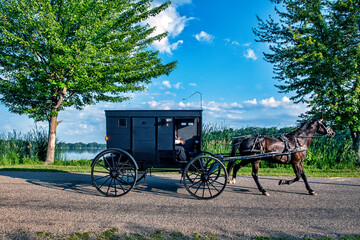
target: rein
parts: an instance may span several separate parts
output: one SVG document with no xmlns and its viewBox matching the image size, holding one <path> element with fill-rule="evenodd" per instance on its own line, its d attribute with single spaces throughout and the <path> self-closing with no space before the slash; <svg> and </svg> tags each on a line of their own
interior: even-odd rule
<svg viewBox="0 0 360 240">
<path fill-rule="evenodd" d="M 322 135 L 320 136 L 311 136 L 313 137 L 307 136 L 297 136 L 294 138 L 321 138 L 328 137 L 328 135 Z"/>
<path fill-rule="evenodd" d="M 317 119 L 318 124 L 325 129 L 326 133 L 325 135 L 303 136 L 292 136 L 296 139 L 297 138 L 318 138 L 331 137 L 331 131 L 330 127 L 327 126 L 321 121 Z M 285 136 L 288 134 L 284 133 L 286 134 L 255 134 L 256 137 L 271 137 L 282 138 L 280 137 Z M 243 138 L 244 137 L 253 136 L 251 135 L 245 135 L 247 136 L 233 137 L 233 139 Z"/>
</svg>

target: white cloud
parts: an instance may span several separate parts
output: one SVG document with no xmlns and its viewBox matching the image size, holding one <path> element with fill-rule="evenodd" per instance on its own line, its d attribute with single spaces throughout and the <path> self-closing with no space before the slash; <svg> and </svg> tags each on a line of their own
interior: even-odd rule
<svg viewBox="0 0 360 240">
<path fill-rule="evenodd" d="M 175 84 L 174 87 L 174 88 L 179 89 L 181 84 L 180 82 L 179 82 Z"/>
<path fill-rule="evenodd" d="M 285 103 L 291 103 L 291 101 L 288 97 L 285 96 L 282 98 L 282 102 Z"/>
<path fill-rule="evenodd" d="M 251 47 L 249 46 L 253 43 L 249 42 L 245 43 L 240 43 L 239 41 L 230 39 L 231 38 L 225 38 L 224 41 L 225 41 L 225 45 L 229 45 L 227 44 L 243 47 Z"/>
<path fill-rule="evenodd" d="M 195 108 L 194 103 L 190 102 L 185 103 L 181 102 L 177 105 L 181 108 L 194 108 L 194 106 Z"/>
<path fill-rule="evenodd" d="M 176 94 L 168 91 L 164 93 L 166 94 L 164 95 L 169 95 L 174 97 L 178 96 Z"/>
<path fill-rule="evenodd" d="M 249 59 L 257 60 L 257 57 L 254 51 L 255 50 L 253 50 L 249 48 L 248 50 L 247 48 L 246 54 L 244 54 L 245 57 Z"/>
<path fill-rule="evenodd" d="M 155 42 L 153 43 L 153 47 L 155 47 L 155 49 L 159 50 L 159 52 L 163 53 L 165 52 L 171 54 L 173 50 L 176 50 L 180 44 L 184 43 L 182 42 L 184 41 L 180 40 L 174 43 L 170 44 L 169 39 L 167 38 L 165 38 L 160 41 Z"/>
<path fill-rule="evenodd" d="M 172 101 L 159 101 L 159 102 L 152 100 L 154 101 L 150 101 L 145 104 L 149 107 L 144 109 L 146 109 L 150 108 L 151 109 L 164 110 L 168 110 L 172 109 L 173 103 Z"/>
<path fill-rule="evenodd" d="M 172 0 L 172 3 L 176 5 L 181 5 L 188 4 L 192 3 L 192 0 Z"/>
<path fill-rule="evenodd" d="M 163 85 L 168 88 L 171 88 L 171 85 L 169 81 L 166 80 L 162 82 Z"/>
<path fill-rule="evenodd" d="M 210 34 L 205 32 L 206 31 L 201 31 L 201 32 L 195 35 L 195 37 L 198 41 L 202 42 L 206 42 L 211 43 L 213 40 L 214 38 L 215 37 Z"/>
<path fill-rule="evenodd" d="M 194 18 L 188 18 L 185 16 L 180 16 L 175 7 L 173 7 L 177 5 L 170 6 L 165 10 L 157 15 L 148 19 L 146 22 L 152 27 L 157 27 L 153 35 L 157 35 L 165 32 L 169 32 L 169 37 L 164 38 L 160 41 L 153 42 L 153 47 L 163 53 L 165 52 L 171 54 L 173 50 L 177 49 L 183 42 L 183 40 L 179 40 L 173 43 L 170 42 L 170 38 L 174 38 L 181 34 L 181 33 L 185 27 L 187 22 Z M 179 5 L 186 3 L 183 1 L 179 1 Z M 188 2 L 192 2 L 190 1 L 185 1 Z"/>
<path fill-rule="evenodd" d="M 248 100 L 244 101 L 245 104 L 250 105 L 257 105 L 257 101 L 255 97 L 253 100 Z"/>
<path fill-rule="evenodd" d="M 222 102 L 220 103 L 213 101 L 207 102 L 209 103 L 204 104 L 204 109 L 211 111 L 223 112 L 230 111 L 237 111 L 243 107 L 242 105 L 236 102 L 230 103 L 231 104 Z"/>
<path fill-rule="evenodd" d="M 301 112 L 304 112 L 304 105 L 298 104 L 294 104 L 288 97 L 284 96 L 279 102 L 279 100 L 275 100 L 275 98 L 273 97 L 268 98 L 259 100 L 259 101 L 255 98 L 252 100 L 248 100 L 244 101 L 245 106 L 249 107 L 247 108 L 256 107 L 261 107 L 265 109 L 272 108 L 280 108 L 297 109 Z"/>
<path fill-rule="evenodd" d="M 235 120 L 242 120 L 245 118 L 239 115 L 230 114 L 226 114 L 226 116 L 228 119 Z"/>
<path fill-rule="evenodd" d="M 189 83 L 190 86 L 196 87 L 198 85 L 195 83 Z"/>
<path fill-rule="evenodd" d="M 270 108 L 278 107 L 280 106 L 282 102 L 281 101 L 277 101 L 273 98 L 275 97 L 271 97 L 271 98 L 261 100 L 259 104 L 265 107 L 272 107 Z"/>
<path fill-rule="evenodd" d="M 171 81 L 165 80 L 162 82 L 162 86 L 166 86 L 165 87 L 170 89 L 171 88 L 180 89 L 181 83 L 182 82 L 179 82 L 175 84 L 172 85 L 170 82 Z"/>
</svg>

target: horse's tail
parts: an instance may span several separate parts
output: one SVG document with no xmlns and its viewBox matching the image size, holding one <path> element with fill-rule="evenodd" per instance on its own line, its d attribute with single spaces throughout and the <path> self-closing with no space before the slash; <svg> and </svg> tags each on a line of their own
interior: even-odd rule
<svg viewBox="0 0 360 240">
<path fill-rule="evenodd" d="M 236 156 L 236 153 L 239 148 L 240 148 L 240 144 L 242 143 L 245 138 L 245 136 L 241 136 L 243 137 L 238 137 L 233 140 L 232 144 L 232 148 L 231 155 L 229 156 L 233 157 Z"/>
</svg>

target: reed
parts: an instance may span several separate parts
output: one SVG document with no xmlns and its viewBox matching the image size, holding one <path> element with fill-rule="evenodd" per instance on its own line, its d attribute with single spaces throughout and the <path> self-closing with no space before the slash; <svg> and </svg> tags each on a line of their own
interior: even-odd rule
<svg viewBox="0 0 360 240">
<path fill-rule="evenodd" d="M 25 134 L 19 132 L 13 131 L 6 134 L 1 132 L 0 137 L 0 165 L 7 165 L 30 164 L 38 164 L 44 162 L 46 158 L 47 142 L 47 130 L 43 128 L 36 127 L 29 132 Z M 59 160 L 59 153 L 55 152 L 55 158 Z"/>
</svg>

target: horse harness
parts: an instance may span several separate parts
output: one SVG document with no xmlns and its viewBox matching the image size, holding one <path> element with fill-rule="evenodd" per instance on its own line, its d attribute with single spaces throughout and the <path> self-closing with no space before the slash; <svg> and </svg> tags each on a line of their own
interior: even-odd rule
<svg viewBox="0 0 360 240">
<path fill-rule="evenodd" d="M 281 136 L 277 138 L 282 141 L 284 144 L 284 149 L 282 153 L 287 156 L 287 160 L 286 162 L 288 165 L 291 161 L 291 154 L 300 152 L 305 151 L 304 146 L 302 145 L 297 137 L 294 137 L 295 148 L 291 148 L 289 139 L 284 135 L 281 135 Z M 251 148 L 250 149 L 242 150 L 242 152 L 247 153 L 261 154 L 265 154 L 266 155 L 268 153 L 265 153 L 262 144 L 263 135 L 255 135 L 255 138 Z M 240 139 L 242 140 L 240 141 L 235 144 L 234 145 L 238 147 L 244 139 Z"/>
</svg>

